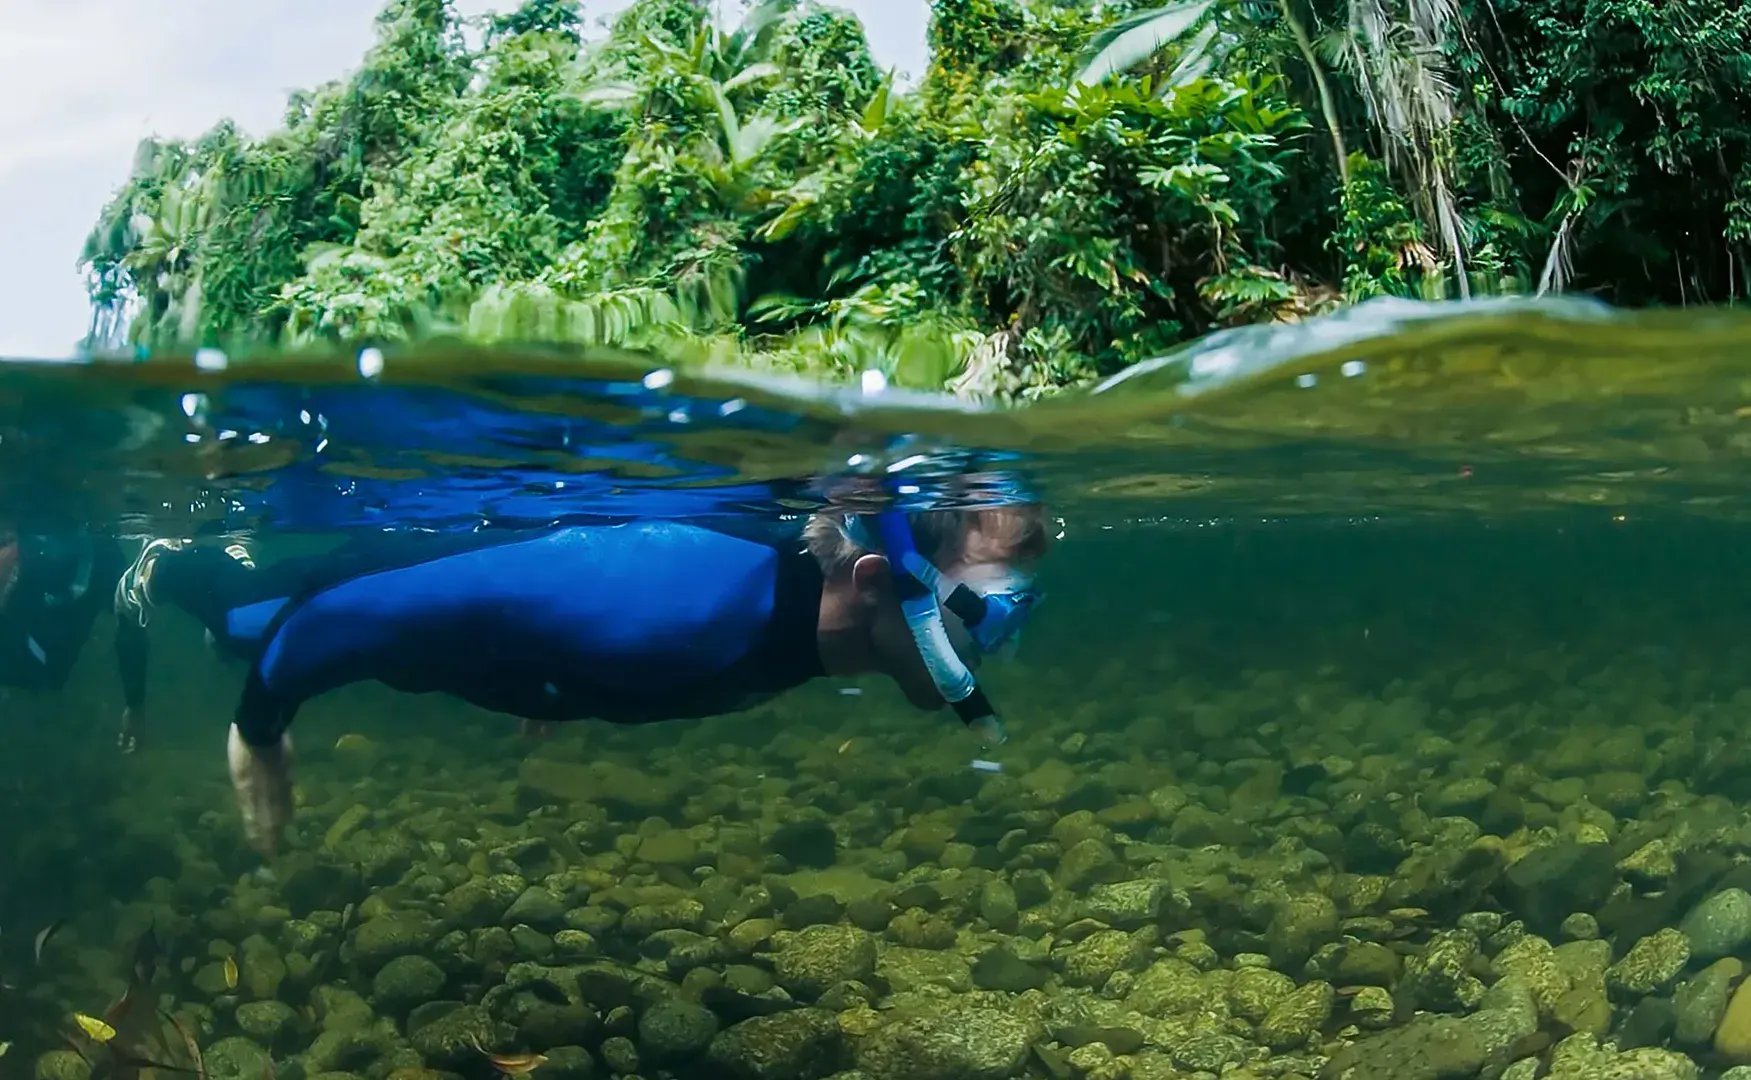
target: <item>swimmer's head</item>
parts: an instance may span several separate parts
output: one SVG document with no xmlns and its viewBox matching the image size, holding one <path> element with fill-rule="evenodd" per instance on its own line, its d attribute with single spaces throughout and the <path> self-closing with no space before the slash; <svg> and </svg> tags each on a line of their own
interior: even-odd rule
<svg viewBox="0 0 1751 1080">
<path fill-rule="evenodd" d="M 899 602 L 906 572 L 895 566 L 869 518 L 826 512 L 811 517 L 804 534 L 826 578 L 821 623 L 822 655 L 831 672 L 844 674 L 875 670 L 891 676 L 914 705 L 932 710 L 946 704 L 938 679 Z M 954 653 L 967 668 L 975 668 L 985 651 L 1013 631 L 1020 617 L 1002 620 L 996 608 L 980 628 L 970 627 L 949 602 L 955 586 L 964 586 L 979 597 L 1006 598 L 1031 596 L 1034 568 L 1047 551 L 1049 534 L 1043 508 L 1033 503 L 962 510 L 919 511 L 903 515 L 913 549 L 940 577 L 934 584 L 943 614 L 941 622 Z"/>
</svg>

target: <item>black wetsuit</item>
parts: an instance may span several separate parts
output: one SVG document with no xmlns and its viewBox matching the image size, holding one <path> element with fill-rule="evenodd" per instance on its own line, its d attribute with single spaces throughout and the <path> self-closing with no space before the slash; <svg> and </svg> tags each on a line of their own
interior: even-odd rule
<svg viewBox="0 0 1751 1080">
<path fill-rule="evenodd" d="M 0 606 L 0 685 L 36 691 L 63 688 L 101 612 L 112 610 L 115 586 L 138 549 L 137 543 L 69 531 L 20 535 L 15 553 L 7 560 L 11 584 Z M 145 640 L 139 624 L 124 620 L 117 631 L 116 647 L 126 705 L 138 709 L 144 692 Z"/>
<path fill-rule="evenodd" d="M 383 533 L 335 551 L 251 570 L 216 548 L 199 546 L 163 553 L 152 572 L 150 593 L 155 607 L 178 606 L 198 615 L 223 649 L 252 664 L 236 719 L 244 741 L 260 747 L 275 744 L 305 700 L 341 685 L 373 679 L 403 691 L 447 693 L 496 711 L 536 720 L 600 719 L 628 724 L 733 711 L 822 674 L 816 636 L 823 577 L 796 530 L 736 532 L 684 523 L 654 521 L 461 536 Z"/>
</svg>

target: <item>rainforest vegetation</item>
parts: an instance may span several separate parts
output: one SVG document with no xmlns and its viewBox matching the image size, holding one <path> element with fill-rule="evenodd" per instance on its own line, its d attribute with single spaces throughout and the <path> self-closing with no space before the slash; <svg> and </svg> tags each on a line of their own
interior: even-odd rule
<svg viewBox="0 0 1751 1080">
<path fill-rule="evenodd" d="M 575 0 L 543 0 L 464 26 L 446 0 L 387 0 L 373 46 L 346 78 L 291 96 L 281 129 L 255 137 L 223 121 L 197 140 L 142 143 L 127 182 L 101 211 L 82 255 L 94 304 L 93 343 L 324 346 L 428 339 L 659 346 L 690 358 L 837 374 L 877 367 L 900 383 L 999 398 L 1026 397 L 1098 376 L 1219 326 L 1299 315 L 1380 294 L 1443 298 L 1519 292 L 1581 292 L 1626 305 L 1736 302 L 1751 283 L 1751 4 L 1724 0 L 932 0 L 928 70 L 904 89 L 874 63 L 858 19 L 829 5 L 783 0 L 744 5 L 721 24 L 705 0 L 639 0 L 598 33 Z"/>
</svg>

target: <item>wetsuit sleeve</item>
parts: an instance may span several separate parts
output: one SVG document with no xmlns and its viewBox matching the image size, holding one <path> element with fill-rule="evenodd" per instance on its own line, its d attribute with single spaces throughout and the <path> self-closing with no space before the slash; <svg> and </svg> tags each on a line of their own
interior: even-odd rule
<svg viewBox="0 0 1751 1080">
<path fill-rule="evenodd" d="M 129 710 L 138 713 L 143 710 L 146 686 L 148 655 L 148 640 L 146 630 L 134 620 L 124 617 L 119 620 L 115 637 L 115 650 L 124 703 Z"/>
</svg>

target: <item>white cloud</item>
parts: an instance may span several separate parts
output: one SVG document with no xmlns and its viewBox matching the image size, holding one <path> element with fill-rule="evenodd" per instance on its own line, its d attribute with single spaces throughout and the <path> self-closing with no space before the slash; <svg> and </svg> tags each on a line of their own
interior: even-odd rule
<svg viewBox="0 0 1751 1080">
<path fill-rule="evenodd" d="M 0 147 L 0 346 L 0 356 L 65 356 L 85 331 L 88 313 L 82 281 L 72 265 L 104 199 L 126 178 L 136 143 L 147 135 L 192 137 L 226 116 L 258 134 L 278 124 L 288 92 L 342 76 L 356 64 L 370 43 L 377 4 L 371 0 L 0 0 Z M 917 75 L 923 66 L 927 0 L 852 0 L 843 4 L 864 21 L 878 62 Z M 490 0 L 459 0 L 465 16 L 510 6 Z M 590 18 L 620 10 L 629 0 L 585 3 Z"/>
</svg>

